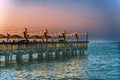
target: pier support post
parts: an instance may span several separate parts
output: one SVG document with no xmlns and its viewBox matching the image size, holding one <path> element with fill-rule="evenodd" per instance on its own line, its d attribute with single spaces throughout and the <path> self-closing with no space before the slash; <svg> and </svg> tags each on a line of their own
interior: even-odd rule
<svg viewBox="0 0 120 80">
<path fill-rule="evenodd" d="M 53 55 L 51 50 L 50 55 L 51 59 L 53 59 Z"/>
<path fill-rule="evenodd" d="M 84 55 L 84 49 L 82 49 L 82 55 Z"/>
<path fill-rule="evenodd" d="M 73 55 L 77 56 L 77 47 L 75 50 L 75 54 Z"/>
<path fill-rule="evenodd" d="M 74 49 L 72 49 L 71 52 L 71 56 L 74 57 Z"/>
<path fill-rule="evenodd" d="M 55 59 L 59 59 L 60 57 L 60 53 L 57 49 L 55 53 Z"/>
<path fill-rule="evenodd" d="M 47 51 L 45 57 L 46 60 L 50 60 L 50 56 L 49 51 Z"/>
<path fill-rule="evenodd" d="M 9 54 L 7 53 L 5 53 L 5 65 L 8 66 L 9 64 Z"/>
<path fill-rule="evenodd" d="M 62 58 L 65 58 L 66 54 L 65 48 L 64 50 L 63 48 L 62 54 Z"/>
<path fill-rule="evenodd" d="M 84 49 L 80 49 L 80 56 L 83 56 L 84 54 Z"/>
<path fill-rule="evenodd" d="M 70 56 L 70 52 L 69 49 L 66 49 L 66 55 L 64 56 L 69 57 Z"/>
<path fill-rule="evenodd" d="M 16 55 L 16 61 L 17 63 L 21 63 L 22 59 L 22 53 L 20 52 L 19 51 Z"/>
<path fill-rule="evenodd" d="M 30 51 L 29 54 L 29 61 L 31 62 L 33 60 L 32 51 Z"/>
<path fill-rule="evenodd" d="M 43 55 L 42 51 L 38 53 L 38 61 L 39 61 L 43 60 Z"/>
<path fill-rule="evenodd" d="M 10 57 L 10 62 L 12 62 L 12 58 L 13 54 L 11 50 Z"/>
<path fill-rule="evenodd" d="M 10 56 L 10 62 L 12 62 L 13 50 L 13 44 L 11 45 Z"/>
<path fill-rule="evenodd" d="M 82 50 L 80 48 L 79 50 L 79 56 L 83 55 L 82 54 Z"/>
</svg>

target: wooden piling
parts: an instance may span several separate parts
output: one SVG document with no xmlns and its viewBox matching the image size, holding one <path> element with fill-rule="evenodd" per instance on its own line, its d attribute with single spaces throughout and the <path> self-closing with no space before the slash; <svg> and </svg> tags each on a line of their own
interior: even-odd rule
<svg viewBox="0 0 120 80">
<path fill-rule="evenodd" d="M 29 61 L 30 63 L 33 59 L 33 54 L 32 56 L 33 52 L 34 51 L 30 51 L 28 52 L 29 56 Z"/>
<path fill-rule="evenodd" d="M 21 63 L 22 59 L 22 54 L 23 53 L 20 52 L 16 53 L 16 61 L 17 63 Z"/>
<path fill-rule="evenodd" d="M 43 51 L 41 49 L 38 54 L 38 58 L 37 56 L 38 61 L 42 61 L 43 59 Z"/>
<path fill-rule="evenodd" d="M 5 65 L 8 66 L 9 64 L 9 54 L 7 53 L 5 53 Z"/>
</svg>

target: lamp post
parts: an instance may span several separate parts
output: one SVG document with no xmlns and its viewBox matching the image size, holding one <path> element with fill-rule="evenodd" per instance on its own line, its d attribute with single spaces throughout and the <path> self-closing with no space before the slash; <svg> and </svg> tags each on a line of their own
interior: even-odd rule
<svg viewBox="0 0 120 80">
<path fill-rule="evenodd" d="M 75 36 L 78 43 L 78 32 L 75 32 Z"/>
<path fill-rule="evenodd" d="M 28 34 L 27 29 L 26 27 L 24 33 L 23 31 L 25 40 L 27 43 L 28 39 L 29 35 L 28 36 L 27 32 Z"/>
<path fill-rule="evenodd" d="M 62 34 L 64 41 L 65 43 L 66 40 L 66 34 L 64 30 Z"/>
<path fill-rule="evenodd" d="M 9 41 L 10 35 L 11 34 L 7 33 L 7 43 Z"/>
<path fill-rule="evenodd" d="M 48 40 L 48 35 L 47 37 L 48 32 L 47 28 L 44 32 L 44 35 L 47 43 Z"/>
</svg>

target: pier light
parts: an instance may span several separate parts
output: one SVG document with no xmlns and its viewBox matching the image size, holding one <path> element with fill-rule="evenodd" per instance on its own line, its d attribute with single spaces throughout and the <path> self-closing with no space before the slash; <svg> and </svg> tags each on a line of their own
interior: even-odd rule
<svg viewBox="0 0 120 80">
<path fill-rule="evenodd" d="M 75 32 L 75 34 L 78 34 L 78 32 Z"/>
</svg>

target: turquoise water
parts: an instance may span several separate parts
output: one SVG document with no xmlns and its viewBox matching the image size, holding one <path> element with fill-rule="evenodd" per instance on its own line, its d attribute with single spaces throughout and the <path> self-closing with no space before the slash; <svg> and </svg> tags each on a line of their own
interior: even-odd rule
<svg viewBox="0 0 120 80">
<path fill-rule="evenodd" d="M 75 79 L 90 80 L 120 80 L 120 43 L 89 43 L 88 48 L 88 50 L 85 50 L 84 55 L 75 57 L 71 57 L 61 60 L 51 60 L 47 61 L 47 60 L 41 62 L 37 62 L 35 61 L 31 63 L 22 63 L 22 65 L 17 65 L 15 64 L 8 68 L 2 67 L 0 69 L 0 80 L 6 80 L 29 79 L 40 79 L 40 80 L 44 79 L 44 80 L 48 79 L 49 80 L 56 79 L 69 80 L 67 79 L 73 80 L 71 79 L 77 80 Z"/>
</svg>

